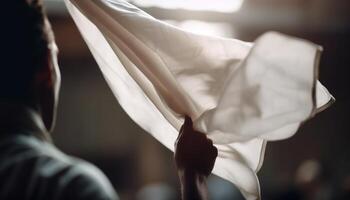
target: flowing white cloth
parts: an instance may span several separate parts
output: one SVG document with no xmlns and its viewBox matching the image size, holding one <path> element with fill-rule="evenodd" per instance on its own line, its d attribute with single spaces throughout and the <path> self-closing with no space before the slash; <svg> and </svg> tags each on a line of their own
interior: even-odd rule
<svg viewBox="0 0 350 200">
<path fill-rule="evenodd" d="M 104 75 L 119 103 L 134 121 L 168 148 L 172 150 L 185 113 L 193 118 L 196 129 L 205 133 L 213 140 L 219 151 L 213 173 L 234 183 L 240 190 L 246 199 L 260 199 L 259 183 L 256 174 L 262 164 L 266 141 L 284 139 L 292 136 L 303 122 L 328 105 L 333 99 L 326 89 L 317 81 L 317 71 L 321 48 L 312 43 L 273 32 L 265 33 L 252 44 L 233 39 L 203 36 L 187 32 L 156 19 L 123 0 L 65 0 L 68 9 Z"/>
</svg>

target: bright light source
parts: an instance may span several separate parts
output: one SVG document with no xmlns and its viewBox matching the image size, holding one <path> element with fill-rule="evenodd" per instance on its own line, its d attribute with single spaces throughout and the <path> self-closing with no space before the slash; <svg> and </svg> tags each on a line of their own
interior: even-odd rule
<svg viewBox="0 0 350 200">
<path fill-rule="evenodd" d="M 215 36 L 224 37 L 235 37 L 235 34 L 230 24 L 226 23 L 217 23 L 207 22 L 192 20 L 188 20 L 180 22 L 171 20 L 166 20 L 165 22 L 169 23 L 182 29 L 195 33 L 203 35 Z"/>
<path fill-rule="evenodd" d="M 217 11 L 220 12 L 233 12 L 237 11 L 241 8 L 243 1 L 244 0 L 214 0 L 216 1 L 210 0 L 128 0 L 131 2 L 135 4 L 140 6 L 149 7 L 153 6 L 158 7 L 169 9 L 177 9 L 198 10 Z"/>
</svg>

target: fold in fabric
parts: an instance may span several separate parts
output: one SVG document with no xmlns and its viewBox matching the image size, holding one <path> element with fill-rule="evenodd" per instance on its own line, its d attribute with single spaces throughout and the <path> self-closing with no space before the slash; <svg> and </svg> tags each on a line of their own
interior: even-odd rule
<svg viewBox="0 0 350 200">
<path fill-rule="evenodd" d="M 105 78 L 121 106 L 134 121 L 168 148 L 174 150 L 174 141 L 183 122 L 183 116 L 186 114 L 192 117 L 196 129 L 208 135 L 213 141 L 219 152 L 213 173 L 234 183 L 240 190 L 246 199 L 260 199 L 260 188 L 256 174 L 262 164 L 266 141 L 285 139 L 295 134 L 300 124 L 328 106 L 334 99 L 318 80 L 318 65 L 321 48 L 309 42 L 274 32 L 269 32 L 261 36 L 253 44 L 233 39 L 205 36 L 187 32 L 156 19 L 134 6 L 122 0 L 65 0 L 68 9 L 89 48 L 102 71 Z"/>
</svg>

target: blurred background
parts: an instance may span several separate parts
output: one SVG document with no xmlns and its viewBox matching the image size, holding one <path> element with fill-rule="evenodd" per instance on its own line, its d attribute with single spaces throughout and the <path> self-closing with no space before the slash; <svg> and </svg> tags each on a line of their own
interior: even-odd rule
<svg viewBox="0 0 350 200">
<path fill-rule="evenodd" d="M 350 65 L 350 0 L 344 0 L 174 0 L 131 0 L 129 1 L 155 17 L 185 29 L 202 34 L 231 37 L 251 42 L 266 31 L 273 30 L 310 40 L 324 47 L 320 68 L 320 80 L 338 100 L 335 104 L 302 126 L 295 136 L 287 140 L 268 143 L 264 164 L 258 175 L 260 179 L 263 199 L 350 199 L 350 142 L 348 114 L 350 110 L 348 69 Z M 60 51 L 59 59 L 62 75 L 62 84 L 57 126 L 53 135 L 55 144 L 66 153 L 83 158 L 95 164 L 104 171 L 114 185 L 122 200 L 167 200 L 178 199 L 179 187 L 171 152 L 164 147 L 134 123 L 120 107 L 104 80 L 100 71 L 61 0 L 46 0 L 46 5 Z M 208 182 L 211 200 L 242 199 L 236 188 L 231 184 L 213 175 Z"/>
</svg>

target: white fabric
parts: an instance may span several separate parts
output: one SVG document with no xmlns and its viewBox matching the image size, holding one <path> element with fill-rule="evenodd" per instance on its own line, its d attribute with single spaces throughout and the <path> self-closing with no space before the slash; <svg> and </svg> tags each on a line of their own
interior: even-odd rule
<svg viewBox="0 0 350 200">
<path fill-rule="evenodd" d="M 193 118 L 196 129 L 205 133 L 212 139 L 220 151 L 214 168 L 213 173 L 234 183 L 247 199 L 260 199 L 259 183 L 256 174 L 262 164 L 266 141 L 284 139 L 294 135 L 301 123 L 317 113 L 317 108 L 324 108 L 333 98 L 317 80 L 317 69 L 321 48 L 315 44 L 273 32 L 265 33 L 252 44 L 233 39 L 203 36 L 187 32 L 158 20 L 123 0 L 65 0 L 68 9 L 104 75 L 119 103 L 133 120 L 168 148 L 172 150 L 178 132 L 183 122 L 185 113 Z"/>
</svg>

